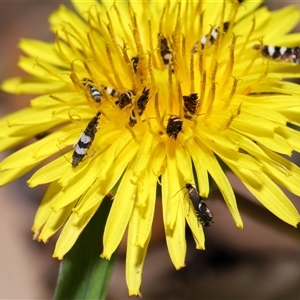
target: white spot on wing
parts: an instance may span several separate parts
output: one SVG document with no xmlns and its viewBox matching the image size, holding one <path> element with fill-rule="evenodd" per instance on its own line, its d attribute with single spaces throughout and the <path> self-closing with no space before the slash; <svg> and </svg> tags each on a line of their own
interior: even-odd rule
<svg viewBox="0 0 300 300">
<path fill-rule="evenodd" d="M 207 38 L 205 35 L 203 36 L 202 36 L 201 40 L 201 44 L 204 45 L 206 44 Z"/>
<path fill-rule="evenodd" d="M 83 133 L 80 138 L 80 141 L 85 144 L 89 143 L 90 141 L 91 143 L 91 137 L 87 135 L 84 133 Z"/>
<path fill-rule="evenodd" d="M 106 91 L 110 96 L 113 92 L 113 89 L 110 87 L 106 87 Z"/>
<path fill-rule="evenodd" d="M 275 52 L 275 47 L 270 45 L 269 47 L 268 45 L 268 52 L 270 56 L 273 56 Z"/>
<path fill-rule="evenodd" d="M 166 53 L 168 54 L 165 54 L 163 58 L 166 60 L 171 60 L 172 58 L 172 54 L 170 53 Z"/>
<path fill-rule="evenodd" d="M 215 39 L 216 39 L 218 34 L 218 30 L 216 29 L 215 28 L 212 32 L 211 36 Z"/>
<path fill-rule="evenodd" d="M 287 48 L 288 47 L 281 47 L 280 50 L 280 54 L 282 55 L 286 52 Z"/>
<path fill-rule="evenodd" d="M 86 154 L 88 149 L 87 148 L 83 148 L 79 147 L 79 146 L 77 143 L 74 150 L 77 154 L 85 156 L 84 155 Z"/>
</svg>

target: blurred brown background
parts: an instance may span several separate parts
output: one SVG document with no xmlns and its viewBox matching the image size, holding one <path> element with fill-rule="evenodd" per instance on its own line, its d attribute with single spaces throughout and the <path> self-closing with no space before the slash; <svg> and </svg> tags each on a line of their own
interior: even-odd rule
<svg viewBox="0 0 300 300">
<path fill-rule="evenodd" d="M 176 272 L 170 261 L 166 247 L 160 214 L 158 209 L 152 241 L 145 263 L 142 289 L 143 299 L 300 299 L 300 235 L 299 230 L 286 225 L 258 205 L 249 195 L 233 175 L 229 175 L 239 196 L 238 202 L 244 222 L 244 229 L 240 230 L 235 227 L 223 200 L 215 193 L 208 204 L 216 217 L 216 223 L 206 230 L 206 251 L 196 251 L 191 234 L 187 231 L 188 242 L 187 267 Z M 36 209 L 44 192 L 44 187 L 29 189 L 26 184 L 30 174 L 18 181 L 0 189 L 0 246 L 0 299 L 52 299 L 59 263 L 51 258 L 54 245 L 53 241 L 46 245 L 33 242 L 30 230 Z M 0 2 L 0 36 L 1 40 L 0 55 L 1 60 L 0 81 L 12 76 L 23 75 L 17 66 L 18 57 L 21 53 L 16 46 L 21 37 L 40 39 L 51 42 L 55 37 L 48 30 L 47 17 L 62 1 L 43 1 L 37 2 L 19 1 L 17 2 Z M 114 271 L 109 294 L 109 299 L 127 299 L 125 279 L 124 250 L 121 249 Z M 27 106 L 30 96 L 17 96 L 0 93 L 0 116 L 18 108 Z M 288 1 L 268 1 L 271 8 L 287 5 Z M 291 196 L 293 202 L 300 211 L 300 202 L 297 197 Z M 293 4 L 300 6 L 300 1 L 294 1 Z M 299 161 L 299 156 L 293 156 L 294 160 Z M 8 154 L 0 154 L 0 159 Z M 70 7 L 69 1 L 63 3 Z"/>
</svg>

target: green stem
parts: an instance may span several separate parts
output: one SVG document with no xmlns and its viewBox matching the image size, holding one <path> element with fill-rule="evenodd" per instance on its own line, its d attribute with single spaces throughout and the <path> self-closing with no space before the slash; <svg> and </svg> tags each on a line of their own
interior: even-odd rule
<svg viewBox="0 0 300 300">
<path fill-rule="evenodd" d="M 70 299 L 105 299 L 107 292 L 116 254 L 115 252 L 110 260 L 105 260 L 99 257 L 103 250 L 103 235 L 106 222 L 111 207 L 112 201 L 105 199 L 84 230 L 70 251 L 65 256 L 60 266 L 59 274 L 54 298 L 55 300 Z"/>
</svg>

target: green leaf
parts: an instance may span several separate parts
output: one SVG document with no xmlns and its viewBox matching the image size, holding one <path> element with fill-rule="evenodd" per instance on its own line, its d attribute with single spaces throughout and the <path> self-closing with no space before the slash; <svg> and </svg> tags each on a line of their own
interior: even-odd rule
<svg viewBox="0 0 300 300">
<path fill-rule="evenodd" d="M 115 259 L 116 253 L 114 253 L 110 261 L 99 258 L 103 250 L 103 235 L 106 222 L 111 207 L 112 201 L 110 200 L 104 199 L 101 205 L 84 230 L 73 247 L 65 256 L 60 266 L 59 274 L 54 299 L 105 299 Z"/>
</svg>

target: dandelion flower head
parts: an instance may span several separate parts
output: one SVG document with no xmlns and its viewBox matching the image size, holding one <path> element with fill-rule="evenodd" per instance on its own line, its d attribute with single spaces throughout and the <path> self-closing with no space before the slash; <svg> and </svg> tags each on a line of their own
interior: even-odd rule
<svg viewBox="0 0 300 300">
<path fill-rule="evenodd" d="M 186 187 L 197 187 L 200 199 L 209 197 L 211 177 L 220 190 L 237 227 L 243 226 L 233 190 L 220 164 L 221 161 L 231 169 L 256 198 L 269 210 L 284 221 L 294 226 L 299 223 L 299 214 L 281 188 L 300 194 L 300 169 L 284 157 L 300 150 L 300 134 L 288 124 L 299 126 L 300 87 L 283 79 L 299 77 L 300 69 L 296 62 L 266 53 L 269 45 L 293 47 L 299 44 L 300 35 L 289 33 L 299 21 L 299 11 L 293 6 L 271 12 L 258 1 L 107 1 L 91 1 L 73 1 L 76 13 L 62 5 L 49 18 L 52 31 L 57 35 L 54 43 L 22 39 L 19 45 L 26 55 L 20 58 L 19 65 L 31 77 L 7 79 L 2 85 L 2 90 L 13 93 L 35 93 L 39 96 L 31 100 L 31 106 L 0 119 L 1 150 L 8 149 L 36 136 L 44 136 L 6 158 L 0 164 L 1 175 L 0 184 L 5 184 L 26 173 L 51 156 L 52 160 L 40 168 L 28 181 L 30 187 L 48 183 L 49 187 L 38 209 L 32 230 L 36 239 L 47 242 L 58 230 L 62 229 L 53 255 L 61 259 L 70 249 L 105 197 L 112 189 L 116 192 L 105 228 L 102 257 L 109 259 L 119 244 L 128 225 L 126 276 L 130 295 L 139 295 L 142 269 L 150 238 L 156 200 L 157 186 L 161 186 L 163 217 L 167 245 L 171 260 L 177 269 L 183 267 L 186 253 L 185 228 L 187 222 L 193 233 L 197 249 L 204 249 L 204 235 L 197 211 L 191 210 Z"/>
</svg>

